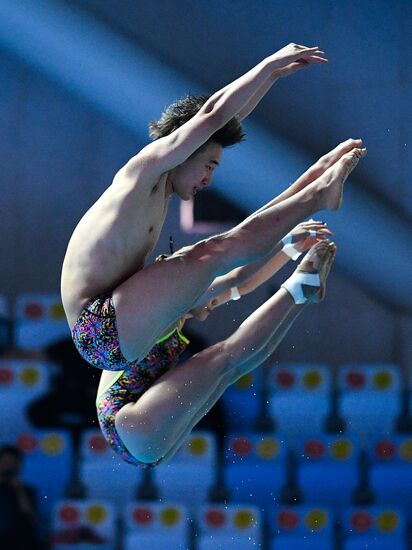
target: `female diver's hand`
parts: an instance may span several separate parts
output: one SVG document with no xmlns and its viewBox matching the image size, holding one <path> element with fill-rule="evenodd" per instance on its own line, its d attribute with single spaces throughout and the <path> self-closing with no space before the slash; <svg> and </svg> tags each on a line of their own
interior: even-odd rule
<svg viewBox="0 0 412 550">
<path fill-rule="evenodd" d="M 327 224 L 323 222 L 312 220 L 298 224 L 289 234 L 291 237 L 291 242 L 298 252 L 304 252 L 318 242 L 327 238 L 333 234 L 327 227 Z"/>
</svg>

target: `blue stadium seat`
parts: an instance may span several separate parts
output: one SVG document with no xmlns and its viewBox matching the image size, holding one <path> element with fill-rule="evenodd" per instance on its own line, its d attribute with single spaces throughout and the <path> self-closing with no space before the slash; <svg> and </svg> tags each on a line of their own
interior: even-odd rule
<svg viewBox="0 0 412 550">
<path fill-rule="evenodd" d="M 82 435 L 80 446 L 79 469 L 80 480 L 85 486 L 88 498 L 107 499 L 120 509 L 124 506 L 125 502 L 135 498 L 137 489 L 142 479 L 143 470 L 122 460 L 107 443 L 99 428 L 85 430 Z"/>
<path fill-rule="evenodd" d="M 159 496 L 165 501 L 172 501 L 182 503 L 192 510 L 207 500 L 211 488 L 216 484 L 217 450 L 215 436 L 210 432 L 194 430 L 187 438 L 178 451 L 170 461 L 160 465 L 153 470 L 153 479 L 159 491 Z"/>
<path fill-rule="evenodd" d="M 346 424 L 346 430 L 366 437 L 379 434 L 392 434 L 396 428 L 396 421 L 401 411 L 401 378 L 399 366 L 392 364 L 359 364 L 353 365 L 349 364 L 343 366 L 340 370 L 338 378 L 339 400 L 339 411 Z"/>
<path fill-rule="evenodd" d="M 244 506 L 233 504 L 206 504 L 199 509 L 197 514 L 196 521 L 197 528 L 196 537 L 196 546 L 197 550 L 213 550 L 217 549 L 228 550 L 246 550 L 260 548 L 262 537 L 262 524 L 261 515 L 259 509 L 254 506 Z"/>
<path fill-rule="evenodd" d="M 221 403 L 223 407 L 227 431 L 237 431 L 240 426 L 242 430 L 251 431 L 255 429 L 257 419 L 261 413 L 262 371 L 258 369 L 244 376 L 226 390 L 221 399 Z"/>
<path fill-rule="evenodd" d="M 334 513 L 329 508 L 298 505 L 300 506 L 284 506 L 272 507 L 268 513 L 269 537 L 269 550 L 335 550 Z"/>
<path fill-rule="evenodd" d="M 225 456 L 224 470 L 223 474 L 226 487 L 229 491 L 231 502 L 250 505 L 269 506 L 279 501 L 280 493 L 286 482 L 287 476 L 287 455 L 284 441 L 278 436 L 263 434 L 242 433 L 228 434 Z"/>
<path fill-rule="evenodd" d="M 16 348 L 27 351 L 43 349 L 49 345 L 63 339 L 71 337 L 69 327 L 66 320 L 60 296 L 57 294 L 37 294 L 22 294 L 17 297 L 15 305 L 15 313 L 14 344 Z"/>
<path fill-rule="evenodd" d="M 196 518 L 197 532 L 196 531 L 197 550 L 253 550 L 261 547 L 262 535 L 262 521 L 261 514 L 258 508 L 253 506 L 249 506 L 214 504 L 204 504 L 198 511 Z"/>
<path fill-rule="evenodd" d="M 64 497 L 73 472 L 73 448 L 70 435 L 64 430 L 32 430 L 29 432 L 20 434 L 14 442 L 24 453 L 24 464 L 22 474 L 24 481 L 34 487 L 37 493 L 40 516 L 47 517 L 56 501 Z"/>
<path fill-rule="evenodd" d="M 305 503 L 325 505 L 337 510 L 352 503 L 353 494 L 360 482 L 359 459 L 359 446 L 353 437 L 347 437 L 327 435 L 303 439 L 296 445 L 297 466 L 296 477 L 299 488 L 302 492 Z"/>
<path fill-rule="evenodd" d="M 112 550 L 116 547 L 116 519 L 114 511 L 110 503 L 105 501 L 95 500 L 60 500 L 53 508 L 51 519 L 51 546 L 52 550 L 87 550 L 85 549 Z"/>
<path fill-rule="evenodd" d="M 394 506 L 407 511 L 410 517 L 412 517 L 412 438 L 407 436 L 391 436 L 393 437 L 376 438 L 368 445 L 367 452 L 370 465 L 369 472 L 369 483 L 375 497 L 375 503 L 384 506 Z"/>
<path fill-rule="evenodd" d="M 140 502 L 136 501 L 127 504 L 123 518 L 124 529 L 125 533 L 123 550 L 165 550 L 178 549 L 185 550 L 190 547 L 189 542 L 189 526 L 190 518 L 187 508 L 181 505 L 171 501 L 162 503 L 148 502 Z"/>
<path fill-rule="evenodd" d="M 27 409 L 30 404 L 40 396 L 48 392 L 51 372 L 54 367 L 52 364 L 35 360 L 6 360 L 2 359 L 0 362 L 0 408 L 1 412 L 0 421 L 0 438 L 5 440 L 14 438 L 20 433 L 31 429 L 32 427 L 27 413 Z"/>
<path fill-rule="evenodd" d="M 406 535 L 406 523 L 404 515 L 399 509 L 395 509 L 388 507 L 379 507 L 375 506 L 366 508 L 362 507 L 355 507 L 347 509 L 343 515 L 343 550 L 362 550 L 366 549 L 381 550 L 407 550 Z"/>
<path fill-rule="evenodd" d="M 331 382 L 329 369 L 326 365 L 310 364 L 292 364 L 284 363 L 271 367 L 269 381 L 269 414 L 275 422 L 275 429 L 291 439 L 297 436 L 320 433 L 324 431 L 325 422 L 331 410 Z"/>
</svg>

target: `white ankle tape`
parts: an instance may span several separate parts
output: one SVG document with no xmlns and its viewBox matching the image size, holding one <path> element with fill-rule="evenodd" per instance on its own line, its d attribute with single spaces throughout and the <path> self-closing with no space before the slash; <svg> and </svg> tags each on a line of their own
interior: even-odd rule
<svg viewBox="0 0 412 550">
<path fill-rule="evenodd" d="M 235 286 L 236 287 L 231 287 L 230 292 L 231 290 L 231 294 L 230 299 L 233 300 L 237 300 L 241 298 L 241 296 L 237 287 Z"/>
<path fill-rule="evenodd" d="M 296 304 L 304 304 L 307 300 L 304 294 L 302 285 L 306 285 L 320 288 L 320 279 L 318 273 L 307 273 L 298 271 L 298 272 L 293 273 L 291 277 L 284 282 L 281 286 L 287 290 L 291 295 L 293 299 Z"/>
<path fill-rule="evenodd" d="M 301 256 L 302 252 L 298 251 L 294 245 L 292 244 L 285 244 L 282 249 L 283 254 L 284 253 L 293 260 L 295 261 Z"/>
</svg>

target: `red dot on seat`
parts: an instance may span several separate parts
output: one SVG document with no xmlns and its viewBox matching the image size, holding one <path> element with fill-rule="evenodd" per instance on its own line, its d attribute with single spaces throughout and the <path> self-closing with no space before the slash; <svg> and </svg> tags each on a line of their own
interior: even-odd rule
<svg viewBox="0 0 412 550">
<path fill-rule="evenodd" d="M 80 517 L 80 514 L 79 509 L 73 506 L 69 505 L 65 505 L 60 508 L 59 512 L 59 516 L 62 521 L 66 523 L 74 523 L 78 521 Z"/>
<path fill-rule="evenodd" d="M 37 440 L 33 435 L 29 434 L 21 434 L 17 439 L 17 445 L 22 451 L 26 453 L 30 453 L 34 452 L 37 448 L 38 444 Z"/>
<path fill-rule="evenodd" d="M 24 309 L 24 313 L 25 317 L 33 320 L 35 319 L 39 319 L 43 316 L 45 312 L 44 308 L 41 304 L 33 302 L 25 305 Z"/>
<path fill-rule="evenodd" d="M 353 371 L 351 371 L 347 373 L 346 378 L 347 384 L 350 388 L 354 389 L 358 389 L 362 388 L 365 384 L 366 378 L 364 374 L 359 372 Z"/>
<path fill-rule="evenodd" d="M 220 510 L 216 509 L 209 509 L 211 510 L 207 510 L 205 516 L 205 520 L 206 524 L 215 527 L 220 527 L 225 524 L 226 520 L 226 516 L 225 513 Z"/>
<path fill-rule="evenodd" d="M 245 438 L 237 438 L 233 440 L 231 447 L 234 454 L 238 456 L 247 456 L 252 451 L 253 447 L 251 441 Z"/>
<path fill-rule="evenodd" d="M 304 446 L 304 454 L 308 457 L 312 459 L 319 459 L 323 457 L 325 453 L 325 447 L 324 443 L 318 440 L 312 439 L 306 442 Z"/>
<path fill-rule="evenodd" d="M 136 523 L 142 525 L 147 525 L 151 523 L 153 519 L 153 514 L 151 509 L 146 507 L 138 507 L 140 508 L 135 508 L 133 511 L 133 518 Z"/>
<path fill-rule="evenodd" d="M 99 435 L 96 435 L 89 438 L 89 448 L 93 450 L 94 452 L 101 453 L 106 451 L 108 447 L 108 445 L 106 441 L 103 436 Z"/>
<path fill-rule="evenodd" d="M 396 445 L 392 441 L 388 440 L 380 440 L 375 446 L 375 453 L 378 458 L 382 460 L 391 460 L 394 456 L 396 452 Z"/>
<path fill-rule="evenodd" d="M 358 511 L 353 514 L 351 520 L 352 528 L 359 532 L 365 532 L 369 530 L 373 523 L 373 521 L 370 513 L 363 511 Z"/>
<path fill-rule="evenodd" d="M 13 381 L 14 377 L 13 372 L 11 369 L 7 368 L 0 368 L 0 385 L 4 386 L 11 385 Z"/>
<path fill-rule="evenodd" d="M 277 517 L 277 521 L 279 525 L 283 528 L 288 530 L 292 530 L 296 528 L 298 524 L 299 520 L 298 516 L 296 512 L 291 510 L 284 510 L 279 513 Z"/>
<path fill-rule="evenodd" d="M 278 373 L 277 371 L 275 378 L 277 385 L 283 388 L 288 388 L 292 387 L 295 383 L 295 375 L 289 371 L 279 371 Z"/>
</svg>

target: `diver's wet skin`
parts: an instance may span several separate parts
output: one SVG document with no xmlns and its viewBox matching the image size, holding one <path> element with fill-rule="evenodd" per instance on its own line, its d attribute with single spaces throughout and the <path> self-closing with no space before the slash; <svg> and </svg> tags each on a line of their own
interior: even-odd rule
<svg viewBox="0 0 412 550">
<path fill-rule="evenodd" d="M 354 147 L 352 150 L 345 154 L 322 175 L 315 183 L 321 191 L 321 209 L 337 210 L 341 205 L 343 197 L 343 186 L 346 180 L 358 163 L 361 158 L 365 157 L 367 153 L 366 148 L 362 148 Z"/>
</svg>

